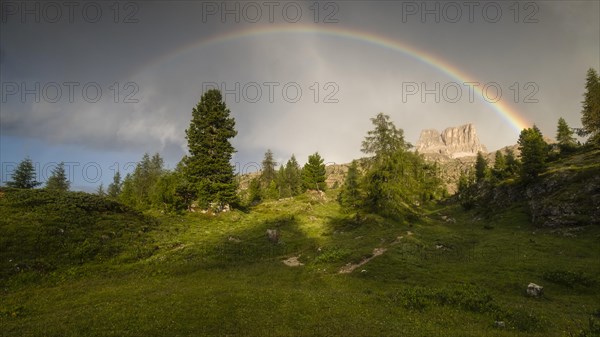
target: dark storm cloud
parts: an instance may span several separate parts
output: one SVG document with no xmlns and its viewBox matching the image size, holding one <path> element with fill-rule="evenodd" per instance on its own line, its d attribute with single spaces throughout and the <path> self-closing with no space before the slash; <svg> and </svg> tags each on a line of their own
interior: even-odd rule
<svg viewBox="0 0 600 337">
<path fill-rule="evenodd" d="M 296 83 L 303 88 L 303 99 L 290 104 L 277 92 L 274 102 L 227 99 L 240 132 L 234 141 L 239 161 L 250 162 L 270 147 L 283 161 L 294 152 L 301 160 L 318 149 L 331 161 L 347 161 L 360 155 L 360 141 L 369 127 L 369 118 L 381 111 L 390 114 L 398 126 L 404 128 L 410 141 L 414 142 L 422 128 L 440 128 L 470 122 L 475 123 L 483 142 L 491 149 L 516 142 L 516 132 L 484 102 L 422 101 L 419 97 L 403 103 L 401 92 L 403 82 L 425 83 L 428 87 L 456 80 L 412 57 L 365 42 L 310 34 L 266 35 L 213 43 L 182 51 L 184 47 L 225 32 L 270 25 L 265 16 L 253 24 L 242 14 L 238 24 L 230 14 L 224 24 L 219 13 L 223 2 L 153 2 L 132 2 L 136 7 L 126 8 L 121 5 L 117 24 L 108 3 L 102 3 L 104 16 L 96 23 L 85 22 L 85 18 L 76 17 L 73 24 L 64 19 L 57 23 L 22 23 L 19 18 L 9 17 L 0 30 L 0 62 L 3 98 L 0 114 L 2 135 L 37 138 L 52 144 L 76 144 L 98 151 L 164 151 L 179 157 L 185 150 L 185 129 L 206 82 L 224 83 L 230 88 L 256 82 L 266 91 L 265 82 Z M 488 22 L 477 10 L 473 23 L 464 18 L 455 23 L 442 14 L 439 22 L 419 14 L 406 16 L 409 2 L 352 1 L 335 3 L 337 23 L 317 23 L 329 27 L 346 27 L 383 36 L 423 50 L 453 65 L 482 82 L 499 82 L 511 107 L 552 135 L 557 118 L 562 115 L 572 124 L 577 125 L 585 72 L 589 66 L 599 67 L 599 2 L 536 2 L 535 22 L 522 22 L 533 11 L 520 4 L 518 23 L 507 4 L 501 3 L 503 15 L 497 23 Z M 530 81 L 538 85 L 537 103 L 523 103 L 524 85 Z M 299 24 L 314 24 L 313 2 L 290 2 L 301 5 L 304 15 Z M 323 101 L 329 81 L 338 86 L 337 103 L 328 104 Z M 278 13 L 273 24 L 293 25 Z M 521 90 L 515 102 L 510 88 L 515 82 Z M 34 94 L 21 95 L 23 90 L 34 90 L 39 86 L 39 104 Z M 217 4 L 217 13 L 206 17 L 209 8 L 207 4 Z M 334 12 L 322 6 L 319 21 Z M 320 90 L 318 102 L 314 104 L 314 82 Z M 135 8 L 134 22 L 122 22 Z M 53 82 L 63 91 L 56 103 L 56 91 Z M 94 92 L 99 87 L 103 92 L 96 102 Z M 75 89 L 71 100 L 69 96 L 69 84 Z M 479 2 L 479 9 L 491 2 Z"/>
</svg>

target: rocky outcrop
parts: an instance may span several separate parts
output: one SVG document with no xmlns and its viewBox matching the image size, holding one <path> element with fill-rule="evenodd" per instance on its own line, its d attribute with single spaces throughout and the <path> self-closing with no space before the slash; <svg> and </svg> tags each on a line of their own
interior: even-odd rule
<svg viewBox="0 0 600 337">
<path fill-rule="evenodd" d="M 486 147 L 480 143 L 475 128 L 471 123 L 456 127 L 450 127 L 445 129 L 441 133 L 434 129 L 427 129 L 422 131 L 419 139 L 416 145 L 416 150 L 421 153 L 428 154 L 440 154 L 452 158 L 458 158 L 468 156 L 474 156 L 479 152 L 487 153 Z"/>
</svg>

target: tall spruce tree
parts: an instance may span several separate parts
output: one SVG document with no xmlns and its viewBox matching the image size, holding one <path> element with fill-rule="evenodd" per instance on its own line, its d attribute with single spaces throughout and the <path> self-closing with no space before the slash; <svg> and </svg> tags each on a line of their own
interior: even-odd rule
<svg viewBox="0 0 600 337">
<path fill-rule="evenodd" d="M 493 175 L 496 179 L 500 180 L 504 179 L 507 175 L 507 166 L 506 159 L 502 152 L 499 150 L 495 152 L 495 157 L 493 169 Z"/>
<path fill-rule="evenodd" d="M 109 197 L 117 199 L 119 195 L 120 194 L 122 185 L 120 172 L 117 170 L 114 175 L 113 178 L 113 182 L 108 186 L 107 193 Z"/>
<path fill-rule="evenodd" d="M 590 68 L 587 73 L 586 83 L 584 96 L 584 100 L 582 103 L 582 116 L 581 120 L 585 134 L 589 135 L 589 141 L 593 143 L 600 144 L 600 79 L 596 69 Z"/>
<path fill-rule="evenodd" d="M 324 191 L 326 188 L 326 170 L 323 158 L 316 152 L 308 157 L 308 162 L 304 166 L 302 170 L 302 175 L 304 187 L 307 189 L 314 190 Z"/>
<path fill-rule="evenodd" d="M 193 108 L 190 126 L 186 131 L 186 138 L 188 142 L 189 156 L 186 157 L 185 166 L 186 179 L 195 186 L 198 192 L 198 199 L 200 207 L 207 207 L 212 203 L 216 203 L 220 208 L 228 204 L 238 204 L 237 187 L 234 174 L 234 168 L 230 162 L 235 151 L 229 139 L 236 137 L 235 120 L 230 115 L 230 111 L 223 100 L 219 90 L 211 89 L 202 95 L 200 102 Z"/>
<path fill-rule="evenodd" d="M 46 183 L 46 189 L 54 191 L 68 191 L 70 187 L 70 183 L 65 172 L 64 166 L 64 162 L 61 162 L 52 172 L 51 176 L 48 179 Z"/>
<path fill-rule="evenodd" d="M 486 177 L 487 169 L 487 165 L 488 165 L 487 161 L 483 155 L 482 152 L 478 152 L 476 159 L 475 168 L 475 173 L 477 182 L 483 181 Z"/>
<path fill-rule="evenodd" d="M 574 133 L 567 123 L 561 116 L 558 121 L 556 138 L 560 148 L 562 152 L 571 150 L 575 148 L 577 144 L 576 140 L 573 136 Z"/>
<path fill-rule="evenodd" d="M 521 179 L 526 183 L 530 182 L 536 179 L 540 173 L 544 171 L 546 167 L 546 161 L 548 154 L 548 145 L 545 141 L 541 132 L 535 124 L 532 128 L 522 129 L 518 142 L 521 153 L 522 164 L 521 167 Z"/>
<path fill-rule="evenodd" d="M 521 165 L 520 160 L 516 157 L 512 148 L 508 148 L 506 151 L 506 157 L 505 155 L 506 165 L 506 173 L 507 177 L 513 177 L 519 173 Z"/>
<path fill-rule="evenodd" d="M 285 166 L 285 172 L 290 191 L 292 196 L 296 196 L 303 192 L 303 186 L 302 179 L 301 168 L 296 159 L 294 154 L 288 161 Z"/>
<path fill-rule="evenodd" d="M 7 186 L 15 188 L 26 189 L 32 189 L 42 184 L 36 180 L 36 174 L 32 160 L 28 157 L 20 162 L 15 171 L 12 175 L 12 181 L 7 182 Z"/>
<path fill-rule="evenodd" d="M 273 153 L 269 148 L 265 154 L 262 163 L 262 167 L 261 174 L 260 178 L 264 188 L 268 188 L 271 182 L 277 179 L 276 164 L 273 157 Z"/>
<path fill-rule="evenodd" d="M 349 166 L 348 171 L 344 180 L 344 183 L 338 196 L 338 201 L 343 208 L 349 210 L 353 210 L 358 209 L 360 205 L 362 200 L 360 188 L 360 174 L 358 170 L 358 166 L 356 160 L 353 160 Z"/>
</svg>

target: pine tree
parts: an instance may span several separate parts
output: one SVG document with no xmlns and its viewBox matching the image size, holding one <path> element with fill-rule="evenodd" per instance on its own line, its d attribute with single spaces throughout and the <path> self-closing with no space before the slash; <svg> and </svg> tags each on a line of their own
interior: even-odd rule
<svg viewBox="0 0 600 337">
<path fill-rule="evenodd" d="M 493 174 L 496 179 L 500 180 L 504 179 L 507 175 L 507 164 L 506 159 L 502 152 L 498 150 L 495 154 L 495 157 L 493 170 Z"/>
<path fill-rule="evenodd" d="M 230 112 L 222 98 L 220 91 L 214 89 L 206 92 L 192 112 L 192 119 L 189 127 L 186 131 L 186 138 L 188 142 L 189 155 L 186 159 L 185 166 L 186 180 L 193 184 L 198 191 L 199 205 L 206 208 L 212 203 L 216 203 L 220 208 L 228 204 L 238 204 L 237 187 L 234 174 L 234 168 L 230 162 L 235 151 L 229 140 L 237 135 L 234 118 L 230 117 Z"/>
<path fill-rule="evenodd" d="M 102 197 L 105 197 L 106 195 L 103 184 L 102 182 L 98 187 L 96 191 L 96 194 Z"/>
<path fill-rule="evenodd" d="M 277 173 L 275 168 L 276 164 L 274 160 L 272 151 L 269 148 L 266 153 L 262 162 L 261 179 L 263 185 L 267 190 L 269 187 L 271 182 L 277 178 Z"/>
<path fill-rule="evenodd" d="M 33 163 L 31 159 L 27 157 L 27 158 L 20 162 L 15 171 L 12 175 L 12 181 L 6 183 L 9 188 L 10 187 L 24 189 L 32 189 L 40 185 L 41 182 L 36 181 L 36 174 Z"/>
<path fill-rule="evenodd" d="M 506 165 L 506 176 L 509 177 L 513 177 L 520 172 L 521 163 L 520 163 L 519 159 L 517 159 L 514 153 L 513 149 L 509 148 L 506 151 L 506 157 L 505 155 Z"/>
<path fill-rule="evenodd" d="M 257 176 L 250 181 L 248 189 L 248 204 L 251 205 L 259 203 L 262 199 L 262 193 L 260 184 L 260 180 Z"/>
<path fill-rule="evenodd" d="M 70 187 L 70 183 L 66 175 L 64 167 L 64 162 L 61 162 L 52 172 L 51 176 L 48 179 L 46 183 L 46 189 L 54 191 L 68 191 Z"/>
<path fill-rule="evenodd" d="M 548 145 L 544 140 L 541 132 L 535 125 L 531 128 L 523 129 L 520 134 L 518 142 L 522 160 L 521 175 L 522 180 L 526 183 L 530 182 L 536 179 L 540 173 L 544 171 L 546 167 L 546 161 L 548 154 Z"/>
<path fill-rule="evenodd" d="M 598 144 L 600 143 L 600 79 L 596 70 L 592 68 L 590 68 L 587 73 L 586 84 L 586 91 L 584 94 L 584 100 L 582 103 L 582 123 L 585 134 L 590 135 L 589 141 Z"/>
<path fill-rule="evenodd" d="M 324 191 L 326 188 L 326 170 L 325 166 L 324 161 L 321 157 L 318 152 L 308 157 L 308 162 L 304 166 L 302 170 L 302 175 L 304 187 L 307 189 L 314 190 Z"/>
<path fill-rule="evenodd" d="M 405 150 L 411 147 L 411 145 L 405 142 L 403 130 L 396 128 L 392 121 L 390 121 L 390 116 L 380 113 L 375 117 L 370 119 L 374 126 L 374 129 L 369 131 L 363 142 L 361 151 L 366 154 L 374 155 L 378 160 L 384 156 L 389 156 L 399 150 Z"/>
<path fill-rule="evenodd" d="M 360 175 L 358 170 L 358 166 L 356 160 L 353 160 L 350 165 L 344 181 L 344 184 L 338 196 L 338 201 L 343 208 L 351 210 L 359 208 L 362 200 L 359 182 L 360 180 Z"/>
<path fill-rule="evenodd" d="M 288 177 L 286 173 L 285 167 L 282 165 L 278 171 L 277 176 L 277 184 L 279 191 L 279 197 L 282 198 L 287 198 L 292 196 L 292 193 Z"/>
<path fill-rule="evenodd" d="M 301 168 L 293 154 L 286 164 L 285 169 L 286 176 L 290 191 L 292 196 L 296 196 L 303 192 L 303 186 Z"/>
<path fill-rule="evenodd" d="M 478 152 L 476 159 L 475 167 L 475 171 L 476 181 L 478 182 L 482 181 L 486 178 L 487 170 L 487 165 L 488 165 L 487 161 L 483 155 L 482 152 Z"/>
<path fill-rule="evenodd" d="M 565 120 L 561 116 L 558 121 L 556 138 L 558 142 L 561 152 L 569 151 L 573 149 L 577 146 L 576 140 L 573 136 L 574 133 Z"/>
<path fill-rule="evenodd" d="M 471 170 L 466 172 L 462 172 L 459 178 L 457 195 L 460 202 L 463 208 L 467 210 L 472 208 L 475 204 L 475 193 L 474 188 L 476 180 L 475 174 Z"/>
<path fill-rule="evenodd" d="M 122 185 L 120 173 L 119 171 L 116 171 L 113 177 L 113 182 L 108 186 L 107 193 L 109 197 L 117 199 L 121 191 L 121 187 Z"/>
</svg>

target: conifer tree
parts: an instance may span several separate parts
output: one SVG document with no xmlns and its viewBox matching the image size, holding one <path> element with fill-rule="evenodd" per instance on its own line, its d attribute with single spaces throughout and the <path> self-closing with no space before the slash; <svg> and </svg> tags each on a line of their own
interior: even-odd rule
<svg viewBox="0 0 600 337">
<path fill-rule="evenodd" d="M 370 119 L 375 129 L 368 131 L 367 135 L 362 143 L 362 147 L 361 151 L 366 154 L 374 155 L 376 159 L 391 155 L 399 150 L 406 150 L 412 146 L 404 140 L 404 134 L 402 129 L 397 129 L 391 120 L 389 115 L 381 113 Z"/>
<path fill-rule="evenodd" d="M 33 163 L 31 159 L 27 157 L 22 161 L 20 162 L 15 171 L 12 175 L 12 181 L 7 182 L 7 186 L 15 188 L 26 189 L 32 189 L 42 184 L 36 180 L 36 174 Z"/>
<path fill-rule="evenodd" d="M 48 179 L 46 183 L 46 189 L 54 191 L 68 191 L 70 187 L 70 183 L 66 175 L 64 167 L 64 162 L 61 162 L 52 172 L 51 176 Z"/>
<path fill-rule="evenodd" d="M 519 173 L 521 164 L 519 160 L 515 155 L 513 149 L 509 148 L 506 151 L 505 159 L 506 161 L 506 175 L 510 177 L 512 177 Z"/>
<path fill-rule="evenodd" d="M 198 190 L 198 199 L 200 207 L 207 207 L 212 203 L 216 203 L 220 207 L 230 204 L 238 204 L 237 187 L 234 175 L 234 168 L 230 162 L 235 151 L 229 140 L 237 135 L 235 128 L 235 120 L 230 115 L 230 111 L 223 100 L 219 90 L 213 89 L 206 92 L 192 112 L 192 119 L 189 127 L 186 131 L 186 138 L 188 142 L 189 156 L 186 157 L 185 166 L 185 178 Z"/>
<path fill-rule="evenodd" d="M 600 79 L 596 69 L 590 68 L 587 73 L 586 83 L 584 96 L 584 100 L 582 103 L 582 116 L 581 120 L 585 134 L 589 135 L 589 141 L 592 143 L 600 144 Z"/>
<path fill-rule="evenodd" d="M 106 195 L 106 193 L 104 189 L 103 183 L 101 183 L 98 187 L 96 191 L 96 194 L 102 197 L 105 197 Z"/>
<path fill-rule="evenodd" d="M 262 199 L 262 193 L 260 184 L 260 180 L 257 176 L 250 181 L 248 189 L 248 204 L 252 205 L 255 204 L 259 203 Z"/>
<path fill-rule="evenodd" d="M 292 196 L 296 196 L 303 192 L 303 186 L 301 168 L 293 154 L 286 164 L 285 168 L 285 172 L 290 191 Z"/>
<path fill-rule="evenodd" d="M 475 167 L 475 171 L 476 181 L 479 182 L 484 180 L 486 176 L 487 170 L 487 165 L 488 165 L 487 161 L 483 155 L 482 152 L 478 152 L 476 159 Z"/>
<path fill-rule="evenodd" d="M 122 185 L 120 173 L 117 169 L 113 177 L 113 182 L 108 186 L 107 193 L 109 197 L 117 199 L 121 191 L 121 187 Z"/>
<path fill-rule="evenodd" d="M 521 153 L 522 164 L 521 167 L 521 177 L 524 183 L 530 182 L 536 179 L 540 173 L 544 171 L 546 167 L 546 161 L 548 154 L 548 145 L 544 140 L 541 132 L 535 124 L 532 128 L 522 129 L 518 142 Z"/>
<path fill-rule="evenodd" d="M 567 123 L 561 116 L 558 121 L 556 138 L 559 145 L 561 151 L 568 151 L 573 149 L 577 146 L 576 140 L 573 136 L 574 133 Z"/>
<path fill-rule="evenodd" d="M 498 150 L 495 154 L 495 157 L 493 170 L 493 174 L 495 178 L 501 180 L 505 178 L 507 174 L 507 164 L 506 159 L 502 152 Z"/>
<path fill-rule="evenodd" d="M 275 168 L 276 164 L 274 160 L 272 151 L 269 148 L 266 153 L 262 162 L 261 178 L 262 186 L 268 189 L 272 180 L 273 182 L 277 177 L 277 173 Z"/>
<path fill-rule="evenodd" d="M 362 200 L 359 183 L 360 179 L 360 175 L 358 170 L 358 166 L 356 160 L 353 160 L 350 165 L 344 181 L 344 184 L 338 196 L 338 201 L 342 207 L 349 210 L 353 210 L 359 208 Z"/>
<path fill-rule="evenodd" d="M 326 170 L 325 166 L 324 161 L 321 157 L 318 152 L 308 157 L 308 162 L 304 166 L 302 170 L 302 175 L 304 187 L 307 189 L 314 190 L 324 191 L 326 188 Z"/>
</svg>

